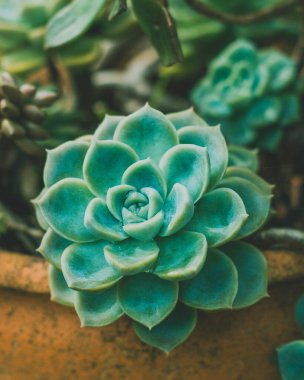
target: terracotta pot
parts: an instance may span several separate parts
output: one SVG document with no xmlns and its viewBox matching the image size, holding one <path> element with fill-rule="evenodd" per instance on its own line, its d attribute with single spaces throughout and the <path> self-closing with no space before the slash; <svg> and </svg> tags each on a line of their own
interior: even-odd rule
<svg viewBox="0 0 304 380">
<path fill-rule="evenodd" d="M 0 252 L 0 380 L 7 380 L 111 380 L 133 379 L 137 380 L 280 380 L 276 362 L 275 348 L 281 344 L 297 338 L 299 333 L 292 314 L 295 301 L 304 289 L 304 255 L 291 252 L 269 251 L 265 253 L 269 263 L 270 281 L 270 297 L 245 310 L 239 311 L 222 312 L 213 314 L 201 313 L 197 327 L 191 337 L 168 356 L 151 347 L 144 345 L 138 340 L 130 326 L 130 322 L 126 319 L 104 328 L 80 328 L 79 321 L 74 310 L 49 302 L 46 263 L 41 259 L 18 254 Z"/>
</svg>

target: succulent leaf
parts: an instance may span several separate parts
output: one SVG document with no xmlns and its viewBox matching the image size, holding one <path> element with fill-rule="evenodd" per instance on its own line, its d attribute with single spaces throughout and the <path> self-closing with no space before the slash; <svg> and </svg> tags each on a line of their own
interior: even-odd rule
<svg viewBox="0 0 304 380">
<path fill-rule="evenodd" d="M 106 115 L 104 119 L 100 125 L 99 125 L 94 134 L 94 137 L 98 140 L 113 140 L 114 134 L 118 124 L 124 118 L 121 116 Z"/>
<path fill-rule="evenodd" d="M 123 229 L 122 222 L 113 217 L 113 216 L 108 209 L 106 203 L 102 199 L 98 198 L 94 198 L 87 206 L 84 218 L 84 224 L 89 231 L 94 235 L 100 239 L 104 239 L 110 241 L 119 241 L 128 238 Z"/>
<path fill-rule="evenodd" d="M 49 264 L 49 269 L 48 273 L 51 296 L 51 300 L 55 301 L 63 305 L 73 307 L 74 305 L 76 292 L 68 286 L 63 275 L 61 271 L 57 269 L 53 266 Z"/>
<path fill-rule="evenodd" d="M 283 380 L 300 380 L 304 378 L 304 340 L 299 340 L 287 344 L 281 347 L 277 350 L 278 354 L 279 365 L 281 374 Z"/>
<path fill-rule="evenodd" d="M 178 112 L 167 114 L 167 118 L 173 123 L 174 127 L 178 130 L 184 127 L 193 126 L 205 126 L 207 125 L 205 121 L 198 116 L 193 109 L 194 108 L 188 108 L 188 109 Z M 192 142 L 185 142 L 188 143 L 194 143 Z"/>
<path fill-rule="evenodd" d="M 114 140 L 120 141 L 132 147 L 141 160 L 145 159 L 149 157 L 156 163 L 158 163 L 165 152 L 172 147 L 178 144 L 178 137 L 173 124 L 160 112 L 151 108 L 150 106 L 146 105 L 146 106 L 129 116 L 123 119 L 118 125 L 114 135 Z"/>
<path fill-rule="evenodd" d="M 141 221 L 137 223 L 128 223 L 123 226 L 124 231 L 130 236 L 140 241 L 147 241 L 153 239 L 159 232 L 163 224 L 164 214 L 161 209 L 158 213 L 149 219 Z"/>
<path fill-rule="evenodd" d="M 295 309 L 295 317 L 296 321 L 300 327 L 300 328 L 304 330 L 304 293 L 298 300 Z"/>
<path fill-rule="evenodd" d="M 167 353 L 168 353 L 188 338 L 196 326 L 197 320 L 197 314 L 196 310 L 181 304 L 177 304 L 173 312 L 164 320 L 159 324 L 151 329 L 148 328 L 138 323 L 134 322 L 134 328 L 137 335 L 143 342 L 159 349 Z"/>
<path fill-rule="evenodd" d="M 167 190 L 167 186 L 165 181 L 160 170 L 156 164 L 150 159 L 144 159 L 146 160 L 141 160 L 128 167 L 128 168 L 123 175 L 122 179 L 122 183 L 127 184 L 134 187 L 139 190 L 146 187 L 150 187 L 158 191 L 161 196 L 165 197 Z"/>
<path fill-rule="evenodd" d="M 128 239 L 122 242 L 114 243 L 105 246 L 104 251 L 105 257 L 108 263 L 115 269 L 119 272 L 125 275 L 129 275 L 147 271 L 152 268 L 157 259 L 159 252 L 159 248 L 157 244 L 153 241 L 144 241 L 140 242 L 136 240 L 132 239 Z"/>
<path fill-rule="evenodd" d="M 81 326 L 98 327 L 109 325 L 118 319 L 124 314 L 118 302 L 117 297 L 117 286 L 112 286 L 112 287 L 101 292 L 85 292 L 81 291 L 76 293 L 75 298 L 75 309 L 78 315 L 81 322 Z"/>
<path fill-rule="evenodd" d="M 164 280 L 152 274 L 144 273 L 122 278 L 118 286 L 118 296 L 120 304 L 125 313 L 133 319 L 148 327 L 150 329 L 157 325 L 171 313 L 176 304 L 178 296 L 178 283 Z"/>
<path fill-rule="evenodd" d="M 169 192 L 173 188 L 174 184 L 179 183 L 186 187 L 194 203 L 200 199 L 207 188 L 209 183 L 209 173 L 210 169 L 209 164 L 209 159 L 207 149 L 191 144 L 180 144 L 168 150 L 163 156 L 159 164 L 167 183 Z"/>
<path fill-rule="evenodd" d="M 115 186 L 120 184 L 122 176 L 126 169 L 132 164 L 137 161 L 137 157 L 134 151 L 126 145 L 115 141 L 95 141 L 91 146 L 84 160 L 83 175 L 89 187 L 93 193 L 105 199 L 108 188 Z"/>
<path fill-rule="evenodd" d="M 153 271 L 157 276 L 166 280 L 177 281 L 185 280 L 194 277 L 200 270 L 205 262 L 207 251 L 207 242 L 205 236 L 199 233 L 193 232 L 181 232 L 170 237 L 163 238 L 158 240 L 158 243 L 160 251 L 156 265 Z M 183 246 L 183 251 L 179 248 Z"/>
<path fill-rule="evenodd" d="M 64 251 L 61 262 L 63 274 L 69 287 L 76 290 L 95 291 L 106 289 L 110 287 L 120 280 L 122 276 L 113 268 L 106 261 L 104 254 L 104 248 L 107 242 L 103 241 L 86 244 L 75 244 L 71 245 Z"/>
<path fill-rule="evenodd" d="M 52 265 L 59 270 L 61 270 L 61 259 L 63 252 L 68 246 L 72 244 L 72 242 L 64 238 L 57 234 L 50 228 L 46 232 L 37 251 Z"/>
<path fill-rule="evenodd" d="M 221 248 L 233 262 L 237 270 L 238 276 L 238 291 L 233 303 L 233 308 L 238 309 L 250 306 L 266 296 L 267 296 L 267 264 L 264 255 L 256 248 L 250 244 L 243 242 L 234 242 L 226 245 Z"/>
<path fill-rule="evenodd" d="M 80 179 L 67 178 L 60 181 L 48 189 L 44 195 L 38 200 L 38 204 L 43 216 L 54 231 L 63 237 L 74 242 L 90 242 L 98 239 L 84 226 L 84 218 L 87 206 L 94 197 L 88 189 L 85 182 Z"/>
<path fill-rule="evenodd" d="M 268 193 L 266 194 L 260 190 L 258 186 L 247 180 L 239 177 L 228 177 L 221 181 L 220 187 L 224 187 L 229 188 L 236 192 L 241 198 L 245 206 L 248 216 L 246 222 L 238 232 L 237 236 L 239 239 L 247 236 L 251 234 L 258 229 L 264 224 L 268 217 L 270 205 L 271 195 Z"/>
<path fill-rule="evenodd" d="M 186 225 L 191 219 L 193 215 L 194 211 L 194 206 L 192 198 L 191 198 L 187 189 L 185 186 L 179 183 L 175 183 L 171 191 L 167 197 L 163 207 L 164 215 L 163 225 L 161 230 L 159 234 L 161 236 L 169 236 L 174 234 Z"/>
<path fill-rule="evenodd" d="M 49 150 L 48 153 L 44 171 L 44 183 L 46 187 L 50 187 L 62 179 L 67 178 L 78 178 L 83 179 L 83 162 L 86 154 L 89 147 L 89 144 L 85 142 L 67 142 L 52 150 Z"/>
<path fill-rule="evenodd" d="M 236 145 L 230 145 L 228 148 L 229 159 L 228 162 L 228 166 L 235 166 L 247 168 L 256 173 L 258 170 L 258 151 L 256 150 L 250 150 L 244 147 Z"/>
<path fill-rule="evenodd" d="M 205 263 L 201 271 L 192 279 L 184 281 L 180 284 L 180 292 L 179 297 L 180 301 L 191 307 L 211 311 L 225 309 L 231 309 L 238 290 L 238 274 L 235 266 L 230 258 L 218 249 L 211 248 L 208 251 Z"/>
<path fill-rule="evenodd" d="M 194 215 L 191 221 L 186 227 L 187 230 L 199 232 L 205 235 L 207 239 L 209 248 L 221 245 L 235 237 L 244 224 L 248 217 L 244 204 L 240 196 L 233 190 L 226 188 L 221 188 L 206 194 L 196 206 Z"/>
<path fill-rule="evenodd" d="M 178 132 L 179 139 L 181 144 L 193 144 L 198 145 L 203 147 L 207 147 L 210 164 L 209 188 L 212 188 L 222 177 L 224 173 L 227 166 L 228 158 L 228 153 L 224 138 L 221 132 L 219 127 L 213 127 L 205 126 L 201 127 L 193 126 L 189 126 L 187 127 L 181 128 Z"/>
</svg>

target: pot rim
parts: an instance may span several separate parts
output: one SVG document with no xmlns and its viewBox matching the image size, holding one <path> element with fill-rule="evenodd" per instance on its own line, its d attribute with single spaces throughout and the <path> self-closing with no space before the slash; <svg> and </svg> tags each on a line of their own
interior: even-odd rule
<svg viewBox="0 0 304 380">
<path fill-rule="evenodd" d="M 0 250 L 0 288 L 8 288 L 38 294 L 49 294 L 48 273 L 48 262 L 41 257 L 33 256 L 26 254 Z M 268 276 L 270 285 L 280 282 L 284 282 L 304 278 L 304 256 L 302 252 L 291 251 L 287 250 L 266 250 L 263 252 L 268 263 Z"/>
</svg>

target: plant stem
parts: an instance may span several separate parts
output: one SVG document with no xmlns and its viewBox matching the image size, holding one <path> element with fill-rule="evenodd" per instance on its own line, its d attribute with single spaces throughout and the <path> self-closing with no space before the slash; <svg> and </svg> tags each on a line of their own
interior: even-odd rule
<svg viewBox="0 0 304 380">
<path fill-rule="evenodd" d="M 270 7 L 265 8 L 255 12 L 241 15 L 238 15 L 227 13 L 222 12 L 210 7 L 199 0 L 186 0 L 187 2 L 193 9 L 202 14 L 213 19 L 215 19 L 224 23 L 233 24 L 248 24 L 264 20 L 282 14 L 284 14 L 290 9 L 297 5 L 304 6 L 303 0 L 287 0 L 280 4 Z"/>
</svg>

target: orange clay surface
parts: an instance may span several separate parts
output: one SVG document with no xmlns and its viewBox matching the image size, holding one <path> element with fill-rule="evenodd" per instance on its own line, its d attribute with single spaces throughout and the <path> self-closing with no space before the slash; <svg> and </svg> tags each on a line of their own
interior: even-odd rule
<svg viewBox="0 0 304 380">
<path fill-rule="evenodd" d="M 272 282 L 286 280 L 270 287 L 270 297 L 245 310 L 210 314 L 201 312 L 196 330 L 188 340 L 167 356 L 163 353 L 140 342 L 135 335 L 127 318 L 104 328 L 80 328 L 78 318 L 73 310 L 50 302 L 46 283 L 46 267 L 41 260 L 13 254 L 9 260 L 7 254 L 0 253 L 0 286 L 0 365 L 0 380 L 186 380 L 280 380 L 277 368 L 275 349 L 279 345 L 300 337 L 300 333 L 293 319 L 293 309 L 296 299 L 304 290 L 304 277 L 296 280 L 304 272 L 303 254 L 265 253 L 269 261 Z M 14 262 L 15 273 L 20 271 L 13 281 L 13 271 L 10 275 L 10 259 Z M 13 287 L 20 290 L 13 290 L 3 287 L 5 282 L 7 287 Z M 292 270 L 294 280 L 286 281 L 291 276 Z"/>
</svg>

